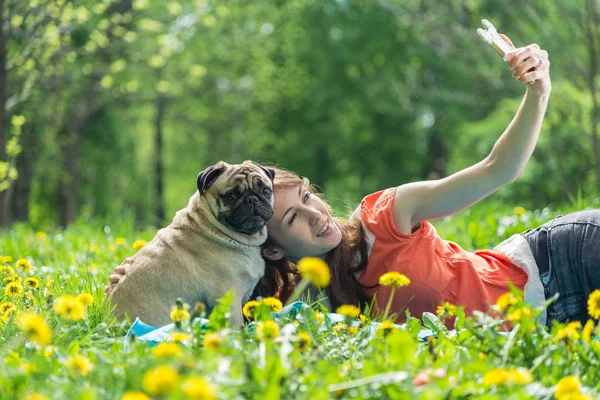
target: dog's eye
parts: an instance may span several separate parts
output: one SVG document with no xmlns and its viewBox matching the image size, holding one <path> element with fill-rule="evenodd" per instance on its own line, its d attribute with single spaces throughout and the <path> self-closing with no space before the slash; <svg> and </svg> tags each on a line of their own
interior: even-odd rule
<svg viewBox="0 0 600 400">
<path fill-rule="evenodd" d="M 231 192 L 225 196 L 225 200 L 228 202 L 232 202 L 236 200 L 237 199 L 237 195 L 235 193 Z"/>
<path fill-rule="evenodd" d="M 271 196 L 272 192 L 272 190 L 270 188 L 266 187 L 265 186 L 262 190 L 263 195 L 268 198 Z"/>
</svg>

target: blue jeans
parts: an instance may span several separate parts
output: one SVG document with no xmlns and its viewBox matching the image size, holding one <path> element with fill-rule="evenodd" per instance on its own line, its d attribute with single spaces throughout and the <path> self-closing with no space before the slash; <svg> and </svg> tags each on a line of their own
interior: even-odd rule
<svg viewBox="0 0 600 400">
<path fill-rule="evenodd" d="M 560 216 L 537 228 L 530 229 L 522 234 L 528 242 L 540 272 L 540 276 L 544 290 L 546 299 L 551 299 L 557 292 L 560 296 L 547 308 L 547 322 L 549 326 L 554 319 L 559 322 L 572 321 L 580 321 L 584 323 L 589 317 L 587 310 L 587 300 L 591 292 L 600 288 L 600 209 L 591 209 Z"/>
</svg>

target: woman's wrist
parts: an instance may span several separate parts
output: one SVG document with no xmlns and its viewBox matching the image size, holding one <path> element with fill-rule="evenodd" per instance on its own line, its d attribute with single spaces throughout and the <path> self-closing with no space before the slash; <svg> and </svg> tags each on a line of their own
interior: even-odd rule
<svg viewBox="0 0 600 400">
<path fill-rule="evenodd" d="M 533 85 L 527 85 L 526 92 L 526 98 L 534 98 L 541 101 L 548 101 L 551 91 L 551 87 L 550 83 L 545 83 L 537 82 Z"/>
</svg>

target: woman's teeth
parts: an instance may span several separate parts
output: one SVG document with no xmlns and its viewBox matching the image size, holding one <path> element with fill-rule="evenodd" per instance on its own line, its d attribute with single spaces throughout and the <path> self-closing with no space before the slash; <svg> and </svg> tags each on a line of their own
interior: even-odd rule
<svg viewBox="0 0 600 400">
<path fill-rule="evenodd" d="M 329 223 L 328 221 L 322 229 L 321 229 L 317 235 L 317 237 L 321 236 L 328 228 L 329 227 Z"/>
</svg>

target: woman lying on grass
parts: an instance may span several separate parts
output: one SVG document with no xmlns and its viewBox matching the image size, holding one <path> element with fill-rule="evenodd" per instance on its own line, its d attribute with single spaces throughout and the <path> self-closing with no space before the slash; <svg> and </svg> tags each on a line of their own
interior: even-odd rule
<svg viewBox="0 0 600 400">
<path fill-rule="evenodd" d="M 585 321 L 588 317 L 586 305 L 589 294 L 600 286 L 600 212 L 596 210 L 583 211 L 559 217 L 537 228 L 511 237 L 492 250 L 468 252 L 456 244 L 441 239 L 428 221 L 457 213 L 484 198 L 521 175 L 535 147 L 551 90 L 548 53 L 534 44 L 509 52 L 505 58 L 517 80 L 525 84 L 526 92 L 517 113 L 488 156 L 478 163 L 443 179 L 409 183 L 366 196 L 356 211 L 346 220 L 333 219 L 330 207 L 306 180 L 291 172 L 277 168 L 275 176 L 275 213 L 268 225 L 269 238 L 262 248 L 267 265 L 265 276 L 255 290 L 255 295 L 288 297 L 290 290 L 290 278 L 297 274 L 296 264 L 303 257 L 320 257 L 330 266 L 332 278 L 326 293 L 333 310 L 343 304 L 365 305 L 375 297 L 374 312 L 380 312 L 386 308 L 392 288 L 378 284 L 379 276 L 392 271 L 400 272 L 410 279 L 411 284 L 394 292 L 390 307 L 400 323 L 405 319 L 404 310 L 408 309 L 413 316 L 420 317 L 424 311 L 433 312 L 446 302 L 464 307 L 468 315 L 476 310 L 488 311 L 501 295 L 509 291 L 509 282 L 524 292 L 525 300 L 535 307 L 559 293 L 559 298 L 551 304 L 543 318 L 548 324 L 552 321 L 578 320 Z M 126 272 L 125 261 L 109 279 L 114 283 Z"/>
</svg>

